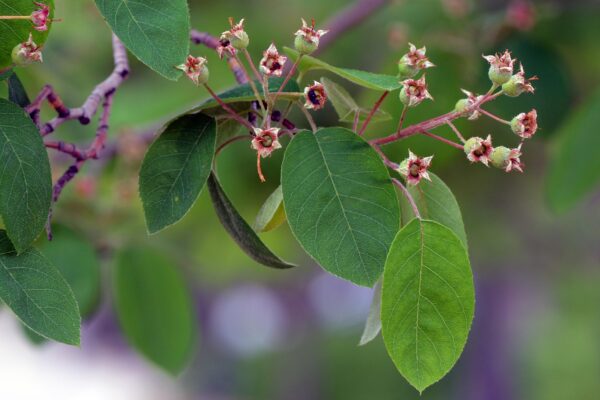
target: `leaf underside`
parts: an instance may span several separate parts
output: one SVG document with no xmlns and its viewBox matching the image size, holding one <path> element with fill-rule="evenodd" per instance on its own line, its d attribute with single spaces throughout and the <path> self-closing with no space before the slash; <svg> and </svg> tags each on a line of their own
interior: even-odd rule
<svg viewBox="0 0 600 400">
<path fill-rule="evenodd" d="M 213 204 L 218 217 L 225 229 L 232 238 L 245 253 L 256 262 L 271 268 L 284 269 L 295 267 L 295 265 L 285 262 L 275 255 L 260 239 L 248 223 L 244 220 L 228 198 L 214 174 L 211 174 L 208 179 L 208 187 Z"/>
<path fill-rule="evenodd" d="M 421 214 L 422 218 L 435 221 L 451 229 L 461 240 L 466 249 L 468 247 L 467 238 L 460 208 L 456 199 L 451 191 L 445 183 L 436 175 L 429 171 L 431 181 L 423 180 L 417 185 L 407 187 L 412 196 Z M 405 196 L 401 196 L 402 212 L 403 220 L 407 222 L 415 218 L 413 211 Z"/>
<path fill-rule="evenodd" d="M 433 221 L 414 219 L 399 232 L 392 245 L 386 262 L 383 281 L 381 317 L 384 342 L 391 358 L 403 376 L 420 392 L 443 377 L 457 361 L 465 345 L 474 314 L 474 293 L 473 278 L 467 253 L 459 238 L 449 229 Z"/>
<path fill-rule="evenodd" d="M 283 202 L 283 194 L 281 184 L 267 199 L 257 214 L 254 225 L 254 230 L 257 232 L 268 232 L 275 229 L 285 222 L 286 218 Z"/>
</svg>

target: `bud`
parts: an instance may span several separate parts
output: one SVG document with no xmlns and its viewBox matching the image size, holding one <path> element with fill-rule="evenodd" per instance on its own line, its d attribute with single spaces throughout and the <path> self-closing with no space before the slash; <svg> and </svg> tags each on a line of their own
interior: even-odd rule
<svg viewBox="0 0 600 400">
<path fill-rule="evenodd" d="M 302 54 L 309 54 L 313 53 L 317 49 L 319 45 L 320 37 L 328 33 L 328 30 L 315 30 L 315 20 L 313 19 L 310 27 L 303 18 L 302 21 L 302 26 L 295 34 L 296 38 L 294 44 L 297 51 Z"/>
<path fill-rule="evenodd" d="M 425 79 L 425 74 L 420 79 L 416 80 L 412 79 L 408 79 L 401 82 L 404 87 L 400 90 L 400 94 L 399 96 L 402 103 L 408 107 L 412 107 L 416 106 L 426 99 L 430 99 L 433 100 L 433 98 L 427 90 L 427 87 Z"/>
<path fill-rule="evenodd" d="M 223 47 L 222 52 L 228 51 L 227 52 L 231 53 L 231 51 L 227 49 L 228 45 L 237 50 L 243 50 L 247 48 L 249 44 L 249 36 L 245 31 L 243 26 L 244 22 L 244 19 L 241 19 L 239 23 L 234 24 L 233 18 L 229 18 L 231 29 L 222 33 L 220 37 L 220 44 L 226 44 Z M 231 54 L 235 56 L 235 53 Z M 222 58 L 222 53 L 220 55 Z"/>
<path fill-rule="evenodd" d="M 511 77 L 506 83 L 502 85 L 502 89 L 505 94 L 510 97 L 516 97 L 523 93 L 533 93 L 535 88 L 531 85 L 531 81 L 539 79 L 535 76 L 530 78 L 525 78 L 525 72 L 521 63 L 519 72 Z"/>
<path fill-rule="evenodd" d="M 500 146 L 493 149 L 490 157 L 490 161 L 493 166 L 500 169 L 503 169 L 507 172 L 511 172 L 512 170 L 516 170 L 523 173 L 523 165 L 520 160 L 521 152 L 521 144 L 518 147 L 514 149 L 510 149 L 504 146 Z"/>
<path fill-rule="evenodd" d="M 12 60 L 15 65 L 20 66 L 24 66 L 36 62 L 43 62 L 43 58 L 40 45 L 38 47 L 33 40 L 31 32 L 27 41 L 19 44 L 13 49 L 12 54 Z"/>
<path fill-rule="evenodd" d="M 522 138 L 525 139 L 531 138 L 536 132 L 538 127 L 537 122 L 537 111 L 534 109 L 527 113 L 521 113 L 512 119 L 511 124 L 510 123 L 513 132 Z"/>
<path fill-rule="evenodd" d="M 433 156 L 426 157 L 422 158 L 417 156 L 409 150 L 409 157 L 403 161 L 396 170 L 405 178 L 408 184 L 412 185 L 416 185 L 423 179 L 431 180 L 428 173 L 428 169 L 431 163 Z"/>
<path fill-rule="evenodd" d="M 177 66 L 177 68 L 185 72 L 186 75 L 197 85 L 201 85 L 207 83 L 209 79 L 209 70 L 207 66 L 206 67 L 207 61 L 204 57 L 196 57 L 189 55 L 185 63 L 181 65 Z"/>
<path fill-rule="evenodd" d="M 436 66 L 432 63 L 431 63 L 425 55 L 426 53 L 426 47 L 422 47 L 421 49 L 417 49 L 416 46 L 409 42 L 409 52 L 402 56 L 398 63 L 399 74 L 400 78 L 412 78 L 421 70 Z"/>
<path fill-rule="evenodd" d="M 282 74 L 283 68 L 287 60 L 287 57 L 280 55 L 277 49 L 273 43 L 272 43 L 267 50 L 263 53 L 263 57 L 260 62 L 260 69 L 262 73 L 268 76 L 275 76 L 280 77 Z"/>
<path fill-rule="evenodd" d="M 461 114 L 463 116 L 467 116 L 469 120 L 474 120 L 479 118 L 480 114 L 478 110 L 474 109 L 474 105 L 479 101 L 480 101 L 483 96 L 477 96 L 473 93 L 463 89 L 460 90 L 467 95 L 467 98 L 458 100 L 455 106 L 454 111 Z"/>
<path fill-rule="evenodd" d="M 473 137 L 467 140 L 464 145 L 464 151 L 467 156 L 468 160 L 472 162 L 480 162 L 487 166 L 490 159 L 490 156 L 493 150 L 491 136 L 489 134 L 485 140 L 479 137 Z"/>
<path fill-rule="evenodd" d="M 325 105 L 327 100 L 327 96 L 324 85 L 317 81 L 313 81 L 315 82 L 311 85 L 306 87 L 304 91 L 306 101 L 304 106 L 308 109 L 318 110 L 323 109 Z"/>
<path fill-rule="evenodd" d="M 259 156 L 263 158 L 270 156 L 273 151 L 282 147 L 278 139 L 279 128 L 272 128 L 264 130 L 256 127 L 254 131 L 255 135 L 251 143 L 251 147 L 258 152 Z"/>
<path fill-rule="evenodd" d="M 490 64 L 488 75 L 490 79 L 493 83 L 497 85 L 501 85 L 509 81 L 513 73 L 513 69 L 516 59 L 512 59 L 509 51 L 505 50 L 504 54 L 494 54 L 496 55 L 483 56 Z"/>
<path fill-rule="evenodd" d="M 31 20 L 34 26 L 34 29 L 41 32 L 48 30 L 48 24 L 47 26 L 49 14 L 50 11 L 48 5 L 40 2 L 33 2 L 39 8 L 31 14 Z"/>
</svg>

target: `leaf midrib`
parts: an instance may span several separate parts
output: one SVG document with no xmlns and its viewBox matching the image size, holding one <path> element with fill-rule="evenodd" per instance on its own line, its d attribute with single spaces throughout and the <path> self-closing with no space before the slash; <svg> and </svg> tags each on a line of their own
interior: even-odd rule
<svg viewBox="0 0 600 400">
<path fill-rule="evenodd" d="M 360 258 L 360 263 L 368 281 L 370 281 L 370 275 L 367 269 L 363 258 L 362 253 L 359 247 L 352 227 L 349 221 L 338 190 L 334 180 L 333 179 L 333 174 L 325 157 L 323 150 L 316 134 L 315 133 L 314 137 L 322 159 L 328 173 L 328 177 L 334 190 L 336 199 L 337 199 L 341 209 L 348 228 L 351 234 L 354 243 Z"/>
</svg>

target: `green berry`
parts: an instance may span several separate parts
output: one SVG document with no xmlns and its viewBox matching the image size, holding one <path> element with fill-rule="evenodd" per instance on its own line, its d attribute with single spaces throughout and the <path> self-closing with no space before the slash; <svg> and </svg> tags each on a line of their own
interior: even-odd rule
<svg viewBox="0 0 600 400">
<path fill-rule="evenodd" d="M 504 169 L 508 166 L 511 150 L 504 146 L 495 147 L 490 156 L 490 161 L 493 166 L 500 169 Z"/>
</svg>

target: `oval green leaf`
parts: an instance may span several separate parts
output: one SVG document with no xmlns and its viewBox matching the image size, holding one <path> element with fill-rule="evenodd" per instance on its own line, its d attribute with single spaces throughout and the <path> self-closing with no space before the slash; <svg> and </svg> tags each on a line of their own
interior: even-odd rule
<svg viewBox="0 0 600 400">
<path fill-rule="evenodd" d="M 12 65 L 12 50 L 19 44 L 27 41 L 30 33 L 32 33 L 34 42 L 40 46 L 45 43 L 52 25 L 50 21 L 48 25 L 49 29 L 44 32 L 39 32 L 34 29 L 30 20 L 0 20 L 0 71 Z M 30 16 L 37 8 L 33 0 L 0 0 L 0 15 L 5 16 Z M 50 9 L 50 19 L 54 16 L 54 0 L 36 0 L 37 2 L 47 4 Z"/>
<path fill-rule="evenodd" d="M 259 211 L 254 224 L 254 230 L 257 232 L 267 232 L 275 229 L 281 225 L 286 219 L 285 211 L 283 205 L 283 196 L 281 184 L 267 199 Z"/>
<path fill-rule="evenodd" d="M 323 77 L 321 81 L 325 88 L 327 95 L 338 115 L 340 122 L 353 123 L 358 113 L 358 121 L 361 122 L 365 121 L 371 111 L 361 108 L 347 91 L 345 88 L 328 79 Z M 380 108 L 373 114 L 371 121 L 373 123 L 388 121 L 392 117 Z"/>
<path fill-rule="evenodd" d="M 369 89 L 385 91 L 393 91 L 403 87 L 399 79 L 395 76 L 374 73 L 352 69 L 335 67 L 325 62 L 311 56 L 304 55 L 298 67 L 299 71 L 303 74 L 312 70 L 325 70 L 337 75 L 351 82 Z M 287 47 L 283 49 L 293 61 L 298 60 L 299 54 L 297 51 Z"/>
<path fill-rule="evenodd" d="M 285 269 L 295 267 L 295 265 L 285 262 L 278 257 L 264 244 L 253 230 L 241 216 L 226 195 L 215 175 L 211 174 L 208 180 L 208 187 L 213 204 L 218 217 L 227 232 L 243 251 L 251 258 L 255 261 L 268 267 L 279 269 Z"/>
<path fill-rule="evenodd" d="M 316 134 L 306 131 L 297 134 L 286 150 L 282 167 L 282 185 L 285 209 L 292 232 L 303 247 L 324 269 L 335 275 L 360 285 L 373 286 L 381 275 L 389 247 L 399 227 L 400 214 L 397 197 L 388 173 L 379 156 L 368 143 L 351 131 L 343 128 L 327 128 L 319 130 Z"/>
<path fill-rule="evenodd" d="M 10 239 L 19 253 L 29 247 L 43 229 L 46 223 L 51 203 L 52 187 L 49 159 L 39 131 L 30 118 L 19 106 L 5 99 L 0 99 L 0 158 L 2 166 L 0 170 L 0 212 Z"/>
<path fill-rule="evenodd" d="M 183 370 L 192 357 L 197 339 L 197 332 L 193 304 L 183 277 L 170 261 L 161 254 L 150 248 L 138 248 L 123 250 L 117 258 L 114 274 L 115 283 L 114 290 L 116 310 L 121 326 L 128 341 L 147 358 L 172 374 L 177 374 Z"/>
<path fill-rule="evenodd" d="M 36 333 L 46 338 L 72 345 L 79 345 L 80 337 L 80 315 L 76 300 L 70 287 L 55 267 L 35 249 L 29 249 L 18 256 L 5 231 L 0 231 L 0 298 L 17 316 L 25 325 Z"/>
<path fill-rule="evenodd" d="M 596 149 L 600 147 L 600 136 L 597 131 L 600 124 L 600 91 L 598 91 L 581 109 L 568 119 L 557 135 L 557 140 L 554 145 L 546 186 L 547 197 L 553 210 L 560 213 L 568 210 L 597 188 L 600 183 L 600 158 L 590 154 L 590 149 Z"/>
<path fill-rule="evenodd" d="M 474 313 L 474 291 L 473 278 L 467 253 L 459 238 L 448 228 L 433 221 L 414 219 L 399 232 L 392 245 L 385 266 L 383 281 L 381 317 L 384 342 L 391 358 L 402 375 L 420 392 L 443 377 L 454 365 L 462 352 L 468 336 Z"/>
<path fill-rule="evenodd" d="M 176 67 L 184 62 L 189 53 L 189 45 L 190 19 L 187 0 L 146 0 L 142 1 L 122 0 L 95 0 L 98 8 L 110 27 L 126 46 L 139 60 L 158 73 L 168 79 L 176 80 L 181 76 L 181 72 Z"/>
<path fill-rule="evenodd" d="M 144 159 L 140 173 L 139 189 L 143 205 L 148 230 L 151 234 L 156 233 L 177 222 L 184 217 L 191 208 L 199 196 L 210 173 L 214 157 L 216 140 L 216 124 L 214 119 L 203 114 L 189 114 L 180 117 L 169 124 L 155 142 L 150 147 Z"/>
<path fill-rule="evenodd" d="M 77 301 L 82 319 L 88 316 L 95 310 L 99 300 L 101 287 L 100 263 L 94 247 L 82 237 L 62 227 L 53 227 L 53 241 L 44 243 L 40 248 L 45 256 L 59 271 L 71 288 Z"/>
<path fill-rule="evenodd" d="M 430 181 L 423 179 L 418 185 L 414 186 L 409 185 L 408 189 L 416 203 L 421 214 L 422 218 L 435 221 L 451 229 L 461 240 L 466 249 L 468 247 L 467 238 L 460 208 L 456 199 L 447 185 L 437 176 L 429 171 Z M 403 220 L 407 222 L 415 218 L 412 208 L 405 196 L 401 195 L 401 199 Z"/>
</svg>

